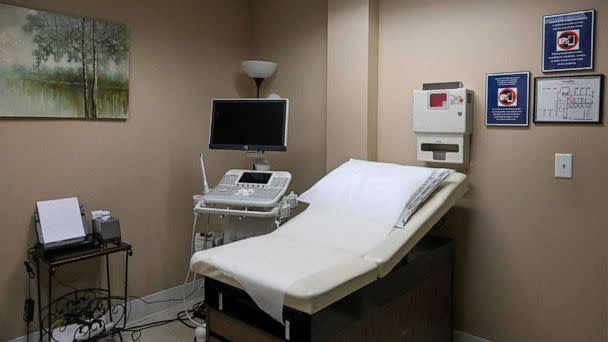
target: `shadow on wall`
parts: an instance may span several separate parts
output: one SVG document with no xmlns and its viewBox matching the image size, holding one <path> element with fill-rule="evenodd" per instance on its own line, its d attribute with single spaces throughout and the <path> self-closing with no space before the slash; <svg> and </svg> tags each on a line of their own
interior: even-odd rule
<svg viewBox="0 0 608 342">
<path fill-rule="evenodd" d="M 95 288 L 105 287 L 105 264 L 100 257 L 87 260 L 84 260 L 77 263 L 57 268 L 53 277 L 52 290 L 52 295 L 54 300 L 76 289 Z M 28 284 L 30 287 L 32 297 L 35 301 L 34 319 L 30 326 L 30 333 L 38 330 L 38 306 L 39 304 L 37 288 L 38 274 L 28 282 L 28 278 L 23 264 L 18 264 L 20 266 L 8 271 L 7 278 L 14 279 L 14 289 L 9 293 L 21 293 L 22 289 L 26 290 L 22 293 L 28 293 Z M 42 300 L 45 307 L 48 303 L 48 298 L 49 274 L 43 265 L 40 270 L 40 279 Z M 13 326 L 8 326 L 11 321 L 9 318 L 20 312 L 20 308 L 13 308 L 16 310 L 3 310 L 0 314 L 0 332 L 5 332 L 10 330 Z M 37 238 L 34 229 L 32 219 L 31 231 L 28 235 L 29 246 L 33 246 Z M 27 257 L 24 250 L 23 259 L 25 261 Z M 36 268 L 32 264 L 35 273 Z M 25 322 L 21 322 L 25 328 Z M 44 313 L 42 317 L 46 317 Z"/>
<path fill-rule="evenodd" d="M 14 280 L 11 289 L 9 293 L 27 293 L 28 280 L 23 263 L 19 263 L 10 268 L 6 268 L 4 277 Z M 7 325 L 11 322 L 11 318 L 19 311 L 11 310 L 2 310 L 0 313 L 0 332 L 9 331 L 14 327 Z M 31 217 L 27 226 L 19 227 L 22 229 L 27 229 L 27 247 L 33 246 L 37 238 L 35 232 L 34 221 Z M 32 296 L 36 296 L 36 279 L 32 279 L 31 284 L 31 288 Z M 26 250 L 23 250 L 23 261 L 26 261 Z M 37 322 L 37 313 L 34 321 Z M 35 208 L 36 207 L 32 206 L 32 213 Z M 19 310 L 17 307 L 13 309 Z"/>
<path fill-rule="evenodd" d="M 244 72 L 235 72 L 232 77 L 234 85 L 239 97 L 246 98 L 255 97 L 255 92 L 256 87 L 254 81 Z M 262 92 L 265 87 L 267 82 L 266 80 L 262 86 Z"/>
<path fill-rule="evenodd" d="M 280 96 L 284 96 L 284 94 L 281 94 L 280 90 L 276 88 L 275 88 L 274 84 L 276 79 L 278 79 L 280 71 L 280 69 L 277 69 L 277 70 L 273 76 L 265 80 L 262 85 L 260 91 L 260 97 L 265 98 L 263 97 L 268 97 L 270 94 L 275 93 L 279 95 Z"/>
<path fill-rule="evenodd" d="M 445 216 L 445 222 L 431 233 L 435 235 L 455 239 L 455 257 L 453 287 L 454 297 L 453 309 L 454 315 L 454 329 L 464 331 L 463 327 L 471 324 L 470 320 L 476 315 L 495 315 L 503 303 L 491 301 L 482 304 L 476 303 L 472 299 L 483 295 L 500 296 L 499 292 L 495 293 L 496 285 L 502 282 L 510 282 L 514 277 L 509 266 L 509 258 L 506 248 L 497 239 L 492 230 L 483 228 L 493 225 L 492 220 L 480 207 L 480 199 L 476 186 L 471 184 L 468 191 Z M 490 240 L 498 242 L 491 246 L 493 259 L 491 260 L 479 258 L 489 246 L 486 242 Z M 487 336 L 488 331 L 466 331 L 470 333 L 487 338 L 493 336 Z M 533 292 L 521 295 L 524 299 L 533 296 Z M 531 315 L 522 319 L 532 320 L 535 318 Z M 484 274 L 484 278 L 479 278 L 476 274 Z M 523 316 L 528 312 L 522 312 Z"/>
<path fill-rule="evenodd" d="M 437 168 L 446 168 L 453 169 L 458 172 L 468 174 L 469 172 L 470 166 L 470 162 L 466 164 L 448 164 L 431 162 L 427 162 L 422 166 L 426 167 Z"/>
<path fill-rule="evenodd" d="M 455 240 L 455 257 L 453 287 L 454 297 L 453 307 L 454 315 L 454 327 L 457 331 L 464 324 L 457 319 L 464 316 L 467 312 L 466 303 L 461 299 L 466 297 L 466 290 L 471 285 L 466 282 L 471 279 L 466 273 L 470 266 L 469 256 L 471 253 L 472 246 L 475 242 L 474 238 L 475 234 L 472 227 L 476 227 L 473 223 L 474 217 L 473 208 L 470 202 L 475 193 L 474 186 L 471 185 L 468 192 L 445 216 L 446 221 L 438 228 L 431 233 L 438 236 L 450 238 Z"/>
</svg>

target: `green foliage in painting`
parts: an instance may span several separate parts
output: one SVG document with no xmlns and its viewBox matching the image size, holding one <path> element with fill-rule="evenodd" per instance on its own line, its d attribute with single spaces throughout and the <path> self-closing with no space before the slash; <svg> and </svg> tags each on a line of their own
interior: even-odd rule
<svg viewBox="0 0 608 342">
<path fill-rule="evenodd" d="M 0 14 L 20 24 L 21 33 L 14 33 L 16 25 L 0 27 L 0 49 L 8 52 L 4 62 L 0 62 L 0 99 L 15 94 L 32 103 L 29 107 L 22 101 L 18 103 L 13 102 L 12 107 L 27 110 L 69 111 L 77 113 L 76 117 L 95 118 L 126 118 L 128 111 L 128 84 L 129 40 L 127 26 L 85 18 L 74 17 L 41 11 L 28 10 L 6 5 L 0 5 Z M 28 66 L 18 62 L 25 56 L 18 49 L 28 49 L 31 54 L 31 62 Z M 20 113 L 18 109 L 12 116 L 27 116 L 34 113 Z M 4 31 L 13 35 L 12 40 L 10 36 L 2 41 Z M 26 44 L 19 44 L 19 39 L 26 40 Z M 3 112 L 12 108 L 0 108 Z M 16 57 L 11 59 L 10 52 Z"/>
</svg>

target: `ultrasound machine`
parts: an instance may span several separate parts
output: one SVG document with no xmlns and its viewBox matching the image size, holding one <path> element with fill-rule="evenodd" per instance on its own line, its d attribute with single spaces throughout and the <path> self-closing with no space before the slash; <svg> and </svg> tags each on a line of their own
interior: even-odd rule
<svg viewBox="0 0 608 342">
<path fill-rule="evenodd" d="M 212 104 L 209 145 L 209 149 L 242 150 L 252 159 L 253 170 L 236 169 L 228 170 L 215 187 L 209 188 L 206 178 L 203 156 L 199 155 L 204 184 L 202 194 L 194 196 L 194 205 L 195 219 L 201 214 L 219 215 L 223 222 L 223 244 L 254 236 L 269 233 L 278 227 L 282 221 L 289 217 L 291 210 L 297 206 L 297 197 L 294 193 L 286 194 L 292 178 L 291 173 L 284 171 L 271 171 L 269 162 L 264 153 L 268 151 L 287 151 L 288 100 L 280 98 L 257 99 L 213 99 Z"/>
</svg>

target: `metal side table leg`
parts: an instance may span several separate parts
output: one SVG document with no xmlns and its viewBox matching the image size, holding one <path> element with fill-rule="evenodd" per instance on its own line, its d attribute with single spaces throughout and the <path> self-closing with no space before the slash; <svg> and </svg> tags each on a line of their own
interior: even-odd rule
<svg viewBox="0 0 608 342">
<path fill-rule="evenodd" d="M 42 341 L 43 337 L 43 330 L 44 332 L 43 325 L 42 309 L 41 292 L 41 283 L 40 266 L 39 261 L 40 260 L 36 259 L 37 285 L 38 312 L 39 334 L 39 340 Z"/>
<path fill-rule="evenodd" d="M 127 311 L 128 295 L 128 261 L 130 255 L 132 255 L 132 249 L 131 251 L 130 249 L 125 251 L 125 255 L 124 274 L 124 314 L 123 329 L 125 329 L 127 324 L 127 318 L 128 309 Z"/>
<path fill-rule="evenodd" d="M 110 321 L 114 323 L 113 315 L 112 313 L 113 309 L 112 306 L 111 285 L 110 270 L 110 266 L 109 255 L 107 254 L 105 255 L 106 267 L 106 276 L 108 295 L 108 299 L 109 313 Z"/>
<path fill-rule="evenodd" d="M 52 280 L 55 269 L 51 267 L 48 271 L 48 306 L 47 310 L 48 320 L 48 341 L 52 341 L 53 340 L 52 333 L 52 314 L 51 310 L 52 310 L 51 306 L 52 300 Z"/>
</svg>

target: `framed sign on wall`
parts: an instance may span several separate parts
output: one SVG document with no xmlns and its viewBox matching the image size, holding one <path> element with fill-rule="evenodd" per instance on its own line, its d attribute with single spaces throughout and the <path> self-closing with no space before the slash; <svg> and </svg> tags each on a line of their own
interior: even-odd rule
<svg viewBox="0 0 608 342">
<path fill-rule="evenodd" d="M 528 126 L 529 108 L 529 96 L 530 72 L 510 72 L 508 73 L 494 73 L 486 75 L 486 126 Z"/>
<path fill-rule="evenodd" d="M 588 70 L 593 69 L 594 55 L 594 30 L 595 10 L 586 10 L 581 11 L 543 16 L 543 39 L 542 72 L 550 72 L 576 70 Z"/>
<path fill-rule="evenodd" d="M 535 110 L 534 121 L 537 123 L 600 123 L 602 119 L 603 75 L 583 75 L 556 77 L 539 77 L 535 78 Z"/>
</svg>

